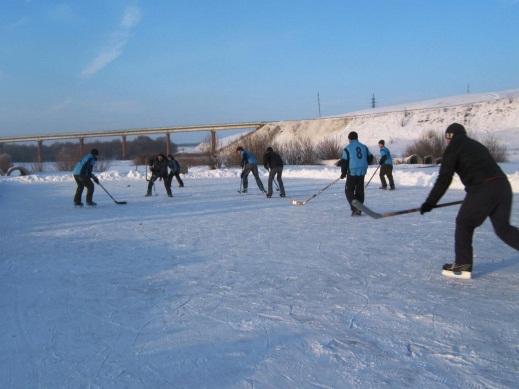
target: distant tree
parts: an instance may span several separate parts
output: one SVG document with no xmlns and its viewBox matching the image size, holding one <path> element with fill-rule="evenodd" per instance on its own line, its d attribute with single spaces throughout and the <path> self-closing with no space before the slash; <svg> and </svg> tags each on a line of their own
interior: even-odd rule
<svg viewBox="0 0 519 389">
<path fill-rule="evenodd" d="M 498 162 L 508 162 L 508 151 L 506 147 L 493 136 L 491 135 L 481 142 L 487 148 L 494 159 Z"/>
<path fill-rule="evenodd" d="M 334 137 L 330 138 L 326 138 L 319 142 L 315 147 L 315 156 L 321 160 L 340 159 L 343 147 L 340 143 L 338 137 Z"/>
<path fill-rule="evenodd" d="M 417 140 L 412 144 L 405 148 L 403 154 L 404 156 L 408 156 L 416 154 L 422 157 L 427 156 L 432 156 L 436 158 L 440 157 L 443 153 L 445 146 L 445 141 L 443 132 L 436 132 L 431 130 L 424 134 Z"/>
<path fill-rule="evenodd" d="M 147 136 L 140 136 L 135 139 L 127 142 L 127 159 L 134 159 L 139 155 L 166 152 L 166 136 L 153 139 Z M 66 142 L 56 142 L 42 145 L 42 160 L 45 162 L 63 162 L 63 157 L 64 153 L 71 156 L 74 155 L 76 160 L 81 157 L 80 152 L 79 143 L 68 141 Z M 100 151 L 100 155 L 107 160 L 118 160 L 122 159 L 122 143 L 120 139 L 105 141 L 95 141 L 84 143 L 84 152 L 89 152 L 92 148 L 96 148 Z M 4 152 L 10 155 L 13 161 L 20 162 L 33 162 L 37 159 L 38 151 L 36 144 L 13 143 L 4 145 Z M 169 148 L 172 153 L 176 152 L 177 146 L 172 141 Z"/>
</svg>

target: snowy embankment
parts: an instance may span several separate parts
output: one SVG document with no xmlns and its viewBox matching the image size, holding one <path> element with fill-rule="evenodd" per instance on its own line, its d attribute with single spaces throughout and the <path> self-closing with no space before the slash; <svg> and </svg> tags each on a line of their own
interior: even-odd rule
<svg viewBox="0 0 519 389">
<path fill-rule="evenodd" d="M 443 133 L 449 124 L 456 122 L 463 124 L 467 129 L 471 137 L 484 141 L 492 137 L 501 145 L 507 148 L 509 160 L 519 162 L 519 89 L 499 92 L 467 94 L 392 106 L 386 106 L 348 113 L 334 117 L 278 122 L 270 123 L 258 131 L 258 135 L 268 133 L 274 144 L 282 145 L 299 138 L 309 139 L 315 145 L 327 138 L 337 139 L 340 144 L 348 144 L 347 137 L 350 131 L 356 131 L 359 135 L 359 140 L 370 148 L 373 153 L 378 151 L 377 142 L 383 138 L 393 157 L 398 158 L 408 157 L 402 153 L 406 148 L 431 131 L 435 133 Z M 236 137 L 222 139 L 221 144 L 226 145 Z"/>
<path fill-rule="evenodd" d="M 435 183 L 439 166 L 423 165 L 396 165 L 394 174 L 396 185 L 430 188 Z M 339 168 L 331 166 L 285 166 L 283 173 L 283 178 L 334 179 L 340 175 Z M 131 162 L 118 161 L 116 170 L 112 170 L 97 174 L 101 180 L 113 180 L 124 179 L 138 181 L 143 181 L 146 177 L 142 167 L 134 167 Z M 215 178 L 237 178 L 238 183 L 241 171 L 234 168 L 227 168 L 211 170 L 206 167 L 194 167 L 189 170 L 188 178 L 192 179 Z M 21 182 L 61 182 L 74 181 L 72 175 L 68 173 L 41 174 L 15 177 L 9 178 Z M 519 193 L 519 161 L 499 164 L 507 175 L 514 193 Z M 456 175 L 450 189 L 463 189 L 461 182 Z M 377 167 L 371 165 L 366 176 L 366 183 L 373 175 Z M 268 174 L 264 169 L 259 168 L 263 178 L 267 178 Z M 374 185 L 378 185 L 378 171 L 373 179 Z M 251 181 L 254 177 L 250 176 Z"/>
<path fill-rule="evenodd" d="M 417 213 L 377 220 L 365 216 L 352 218 L 344 197 L 344 181 L 340 181 L 303 206 L 290 205 L 289 199 L 305 200 L 338 177 L 338 167 L 287 167 L 283 175 L 288 198 L 265 198 L 250 176 L 249 195 L 238 195 L 240 169 L 211 170 L 194 167 L 184 179 L 185 188 L 173 187 L 174 198 L 167 198 L 161 181 L 155 184 L 158 196 L 146 197 L 145 169 L 119 163 L 98 177 L 115 198 L 129 203 L 117 206 L 97 185 L 94 197 L 98 207 L 72 208 L 75 185 L 70 173 L 45 173 L 23 177 L 0 177 L 0 350 L 0 388 L 240 388 L 512 388 L 519 388 L 519 326 L 519 253 L 500 242 L 488 221 L 477 229 L 474 242 L 475 264 L 472 281 L 449 279 L 440 275 L 441 264 L 452 261 L 454 224 L 458 206 L 441 208 L 423 216 Z M 434 181 L 438 168 L 397 166 L 395 170 L 396 191 L 380 191 L 377 175 L 366 190 L 366 204 L 379 212 L 420 206 Z M 502 164 L 515 189 L 512 223 L 519 226 L 519 163 Z M 465 194 L 457 181 L 441 201 L 460 200 Z"/>
</svg>

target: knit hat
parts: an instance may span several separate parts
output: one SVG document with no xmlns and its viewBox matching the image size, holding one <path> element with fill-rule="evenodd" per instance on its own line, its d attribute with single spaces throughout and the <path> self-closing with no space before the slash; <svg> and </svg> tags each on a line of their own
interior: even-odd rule
<svg viewBox="0 0 519 389">
<path fill-rule="evenodd" d="M 99 151 L 98 150 L 94 148 L 94 149 L 91 150 L 91 154 L 95 156 L 98 156 L 99 155 Z"/>
<path fill-rule="evenodd" d="M 385 141 L 383 140 L 379 140 L 378 144 L 385 145 Z"/>
<path fill-rule="evenodd" d="M 266 150 L 266 152 L 272 152 L 273 151 L 272 147 L 268 147 Z"/>
<path fill-rule="evenodd" d="M 348 138 L 350 140 L 356 140 L 358 139 L 358 135 L 357 132 L 353 131 L 349 133 Z"/>
<path fill-rule="evenodd" d="M 446 134 L 453 134 L 451 135 L 446 135 L 446 138 L 450 139 L 451 138 L 457 135 L 459 135 L 466 134 L 466 130 L 463 125 L 462 125 L 458 123 L 454 123 L 450 125 L 449 125 L 446 130 Z"/>
</svg>

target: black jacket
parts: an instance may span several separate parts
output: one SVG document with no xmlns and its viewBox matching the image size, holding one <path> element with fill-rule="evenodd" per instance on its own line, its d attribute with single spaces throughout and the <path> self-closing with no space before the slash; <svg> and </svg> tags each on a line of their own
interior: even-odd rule
<svg viewBox="0 0 519 389">
<path fill-rule="evenodd" d="M 158 156 L 153 159 L 150 163 L 150 170 L 152 174 L 152 176 L 166 178 L 168 174 L 167 167 L 168 169 L 168 162 L 165 156 L 161 154 L 158 154 L 162 156 L 162 161 L 159 161 Z"/>
<path fill-rule="evenodd" d="M 472 186 L 496 179 L 507 178 L 501 169 L 485 146 L 475 140 L 470 138 L 465 134 L 460 134 L 453 137 L 450 143 L 446 148 L 443 154 L 439 175 L 426 201 L 428 203 L 434 206 L 446 192 L 452 180 L 454 173 L 457 173 L 466 189 Z"/>
<path fill-rule="evenodd" d="M 263 160 L 263 164 L 265 169 L 268 170 L 272 168 L 283 167 L 283 163 L 282 159 L 279 154 L 278 154 L 273 151 L 267 151 L 264 155 Z"/>
</svg>

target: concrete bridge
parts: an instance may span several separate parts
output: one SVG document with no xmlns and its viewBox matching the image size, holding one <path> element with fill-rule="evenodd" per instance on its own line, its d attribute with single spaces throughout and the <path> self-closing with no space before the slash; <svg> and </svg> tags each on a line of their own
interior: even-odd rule
<svg viewBox="0 0 519 389">
<path fill-rule="evenodd" d="M 26 142 L 37 141 L 38 151 L 38 162 L 42 163 L 42 142 L 52 140 L 79 139 L 79 151 L 82 156 L 84 153 L 84 140 L 87 138 L 113 137 L 121 136 L 122 140 L 122 159 L 126 160 L 126 137 L 139 135 L 162 134 L 166 134 L 166 152 L 170 154 L 170 137 L 172 133 L 194 132 L 203 131 L 209 131 L 211 135 L 211 151 L 213 155 L 216 153 L 216 131 L 244 129 L 253 129 L 257 130 L 266 124 L 265 122 L 247 122 L 243 123 L 191 126 L 167 127 L 118 130 L 88 132 L 82 133 L 65 133 L 41 135 L 18 136 L 8 137 L 0 137 L 0 154 L 3 154 L 3 146 L 5 143 Z"/>
</svg>

